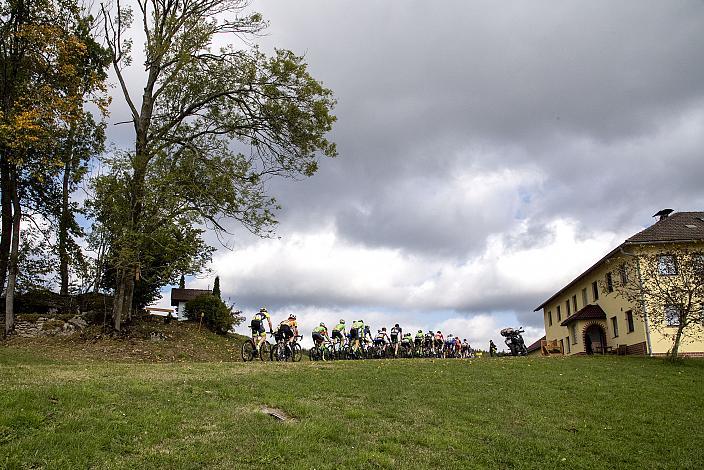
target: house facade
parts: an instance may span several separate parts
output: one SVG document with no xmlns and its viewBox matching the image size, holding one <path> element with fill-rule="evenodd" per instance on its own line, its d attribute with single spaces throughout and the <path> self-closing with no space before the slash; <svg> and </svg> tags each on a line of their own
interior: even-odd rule
<svg viewBox="0 0 704 470">
<path fill-rule="evenodd" d="M 654 325 L 647 316 L 648 309 L 664 308 L 664 305 L 646 305 L 643 299 L 645 316 L 634 314 L 638 309 L 618 294 L 613 287 L 619 280 L 615 276 L 626 276 L 625 272 L 618 268 L 626 262 L 647 255 L 655 259 L 661 257 L 674 259 L 678 249 L 704 253 L 704 212 L 678 212 L 669 216 L 665 215 L 653 225 L 629 238 L 536 308 L 535 312 L 542 311 L 546 334 L 544 342 L 552 345 L 566 355 L 609 353 L 649 355 L 665 355 L 672 347 L 671 335 L 676 331 L 677 325 Z M 682 355 L 704 356 L 704 341 L 682 341 L 679 351 Z M 656 279 L 640 278 L 641 283 L 652 282 Z"/>
</svg>

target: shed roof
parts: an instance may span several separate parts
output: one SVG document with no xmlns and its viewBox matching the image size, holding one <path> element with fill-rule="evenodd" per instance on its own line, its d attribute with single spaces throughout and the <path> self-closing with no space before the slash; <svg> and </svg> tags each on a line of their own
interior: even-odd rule
<svg viewBox="0 0 704 470">
<path fill-rule="evenodd" d="M 177 306 L 179 302 L 187 302 L 200 296 L 206 294 L 211 294 L 212 292 L 208 289 L 190 289 L 172 288 L 171 295 L 171 306 Z"/>
<path fill-rule="evenodd" d="M 546 340 L 546 336 L 544 335 L 529 346 L 527 348 L 527 352 L 529 353 L 536 350 L 539 350 L 541 346 L 541 341 Z"/>
</svg>

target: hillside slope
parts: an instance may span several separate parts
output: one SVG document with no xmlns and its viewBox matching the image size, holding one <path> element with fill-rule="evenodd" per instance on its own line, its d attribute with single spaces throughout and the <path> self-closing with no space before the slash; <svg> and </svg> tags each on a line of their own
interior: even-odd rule
<svg viewBox="0 0 704 470">
<path fill-rule="evenodd" d="M 240 347 L 245 338 L 240 335 L 219 336 L 191 322 L 172 322 L 166 325 L 159 319 L 139 321 L 134 325 L 126 328 L 120 336 L 103 334 L 100 327 L 88 327 L 69 336 L 55 336 L 28 338 L 13 336 L 7 341 L 0 343 L 1 347 L 20 355 L 24 354 L 39 358 L 78 361 L 156 362 L 227 362 L 240 360 Z"/>
</svg>

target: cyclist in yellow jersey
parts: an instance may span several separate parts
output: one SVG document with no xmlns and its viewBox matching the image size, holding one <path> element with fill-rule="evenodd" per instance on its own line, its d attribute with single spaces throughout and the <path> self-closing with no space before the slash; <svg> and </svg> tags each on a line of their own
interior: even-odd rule
<svg viewBox="0 0 704 470">
<path fill-rule="evenodd" d="M 273 334 L 273 328 L 270 316 L 266 308 L 262 307 L 254 316 L 250 325 L 252 332 L 252 337 L 255 342 L 256 348 L 258 350 L 260 349 L 261 345 L 266 339 L 266 333 L 264 325 L 264 320 L 268 321 L 269 328 L 269 332 Z"/>
<path fill-rule="evenodd" d="M 283 338 L 287 343 L 291 343 L 295 338 L 298 334 L 297 324 L 295 315 L 291 314 L 286 320 L 282 321 L 279 325 L 278 332 Z"/>
</svg>

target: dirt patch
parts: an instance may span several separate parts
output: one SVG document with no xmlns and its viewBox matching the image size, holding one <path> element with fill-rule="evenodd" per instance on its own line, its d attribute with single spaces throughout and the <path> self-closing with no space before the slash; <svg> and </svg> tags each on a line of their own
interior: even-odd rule
<svg viewBox="0 0 704 470">
<path fill-rule="evenodd" d="M 287 413 L 280 409 L 271 407 L 263 406 L 261 408 L 261 412 L 270 416 L 278 421 L 288 422 L 295 421 L 295 419 L 287 414 Z"/>
</svg>

